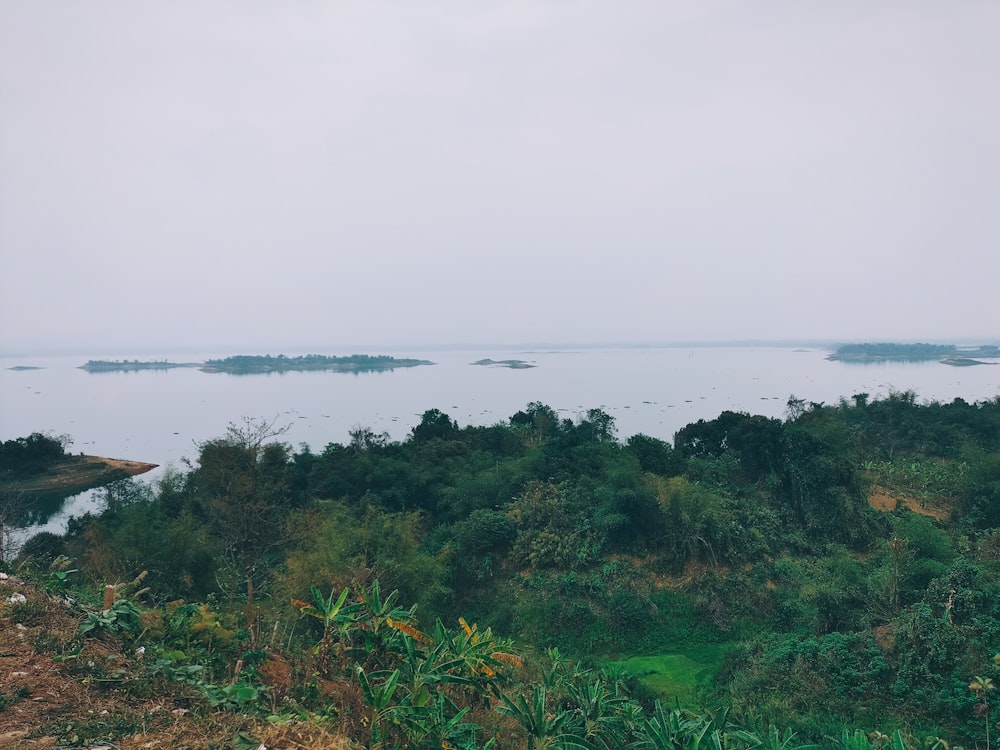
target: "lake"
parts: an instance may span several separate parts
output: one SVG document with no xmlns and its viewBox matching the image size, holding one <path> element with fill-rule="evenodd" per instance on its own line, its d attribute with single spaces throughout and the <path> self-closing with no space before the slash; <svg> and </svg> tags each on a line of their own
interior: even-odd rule
<svg viewBox="0 0 1000 750">
<path fill-rule="evenodd" d="M 362 353 L 431 360 L 437 364 L 376 373 L 296 372 L 248 375 L 202 372 L 195 368 L 92 373 L 77 368 L 91 359 L 191 362 L 252 352 L 36 356 L 0 357 L 0 439 L 6 440 L 38 432 L 72 436 L 71 451 L 155 463 L 162 467 L 139 478 L 153 482 L 170 466 L 182 468 L 181 460 L 197 458 L 197 443 L 224 435 L 227 425 L 248 417 L 272 420 L 289 431 L 281 438 L 295 447 L 307 443 L 315 453 L 331 442 L 347 442 L 349 430 L 362 425 L 402 441 L 426 409 L 438 408 L 463 425 L 490 425 L 506 419 L 532 401 L 544 402 L 569 419 L 595 407 L 614 416 L 621 440 L 639 432 L 669 441 L 678 429 L 699 419 L 713 419 L 726 409 L 784 418 L 788 396 L 830 404 L 864 391 L 878 397 L 893 391 L 914 390 L 919 401 L 963 399 L 971 402 L 1000 397 L 1000 366 L 952 367 L 935 362 L 860 364 L 827 361 L 828 349 L 769 346 L 678 346 L 529 350 L 500 348 L 449 350 L 375 350 Z M 97 507 L 93 492 L 72 500 L 45 528 L 61 530 L 67 514 Z M 524 369 L 469 364 L 484 359 L 521 359 L 536 366 Z M 314 353 L 346 356 L 356 351 L 325 350 Z M 290 350 L 269 352 L 291 356 L 310 352 Z M 17 366 L 43 369 L 11 370 Z"/>
</svg>

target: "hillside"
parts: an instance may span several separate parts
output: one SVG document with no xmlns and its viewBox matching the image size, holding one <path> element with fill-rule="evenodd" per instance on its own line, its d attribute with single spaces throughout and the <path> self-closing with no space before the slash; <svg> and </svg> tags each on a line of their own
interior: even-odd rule
<svg viewBox="0 0 1000 750">
<path fill-rule="evenodd" d="M 790 400 L 786 421 L 732 412 L 688 425 L 669 443 L 640 434 L 619 442 L 612 418 L 595 408 L 574 422 L 535 402 L 493 427 L 463 427 L 433 408 L 401 443 L 362 427 L 317 454 L 280 443 L 280 425 L 248 421 L 199 446 L 198 461 L 152 486 L 126 482 L 110 486 L 104 512 L 73 522 L 66 536 L 39 535 L 7 569 L 75 602 L 75 618 L 94 627 L 48 648 L 66 669 L 95 636 L 141 677 L 118 686 L 137 700 L 155 685 L 202 721 L 257 721 L 271 714 L 368 746 L 520 747 L 536 730 L 578 739 L 583 747 L 645 745 L 656 721 L 739 734 L 748 750 L 774 726 L 822 746 L 866 749 L 854 731 L 905 732 L 906 743 L 929 749 L 925 736 L 968 746 L 982 739 L 1000 642 L 1000 401 L 921 404 L 911 392 L 874 400 L 861 393 L 832 406 Z M 103 584 L 139 577 L 144 593 L 120 586 L 119 612 L 97 602 Z M 588 696 L 601 698 L 603 730 L 586 724 Z M 89 688 L 119 679 L 78 673 Z M 141 664 L 127 655 L 146 647 Z"/>
</svg>

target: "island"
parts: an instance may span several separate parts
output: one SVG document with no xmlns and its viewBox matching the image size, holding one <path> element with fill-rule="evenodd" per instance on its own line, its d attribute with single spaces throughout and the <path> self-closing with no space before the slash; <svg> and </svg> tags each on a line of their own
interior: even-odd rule
<svg viewBox="0 0 1000 750">
<path fill-rule="evenodd" d="M 385 355 L 356 354 L 348 356 L 332 356 L 309 354 L 309 355 L 289 357 L 284 355 L 240 355 L 219 359 L 210 359 L 200 368 L 202 372 L 214 373 L 249 374 L 270 373 L 292 371 L 327 371 L 360 373 L 365 372 L 388 371 L 396 369 L 436 364 L 427 360 L 399 358 Z"/>
<path fill-rule="evenodd" d="M 533 364 L 522 360 L 513 359 L 503 360 L 493 360 L 488 358 L 476 361 L 470 364 L 478 366 L 503 367 L 513 369 L 524 369 L 537 367 Z"/>
<path fill-rule="evenodd" d="M 993 363 L 982 362 L 977 358 L 1000 358 L 1000 346 L 993 345 L 965 346 L 919 343 L 910 344 L 890 343 L 843 344 L 827 357 L 828 360 L 861 363 L 892 361 L 936 361 L 955 366 L 964 366 Z"/>
<path fill-rule="evenodd" d="M 8 370 L 15 371 L 23 371 L 40 370 L 45 368 L 38 366 L 20 365 L 7 368 Z"/>
<path fill-rule="evenodd" d="M 391 356 L 356 354 L 348 356 L 329 356 L 312 354 L 291 357 L 283 355 L 239 355 L 193 363 L 181 363 L 162 360 L 147 361 L 133 360 L 91 360 L 78 368 L 94 373 L 164 370 L 179 368 L 196 368 L 208 373 L 252 374 L 297 371 L 323 370 L 341 372 L 365 372 L 388 371 L 399 368 L 436 364 L 427 360 L 396 358 Z"/>
<path fill-rule="evenodd" d="M 77 368 L 92 372 L 111 372 L 153 370 L 164 370 L 178 368 L 200 367 L 200 363 L 178 363 L 159 360 L 155 361 L 123 360 L 118 361 L 98 360 L 91 360 Z"/>
</svg>

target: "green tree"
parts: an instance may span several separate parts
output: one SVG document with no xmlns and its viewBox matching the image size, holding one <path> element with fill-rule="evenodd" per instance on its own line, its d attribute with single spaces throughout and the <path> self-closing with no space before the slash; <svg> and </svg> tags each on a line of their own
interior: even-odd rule
<svg viewBox="0 0 1000 750">
<path fill-rule="evenodd" d="M 291 538 L 286 526 L 287 518 L 296 505 L 290 489 L 292 477 L 289 446 L 271 441 L 286 432 L 288 427 L 277 427 L 274 421 L 246 418 L 241 425 L 230 424 L 225 437 L 200 443 L 198 462 L 191 479 L 213 537 L 221 547 L 223 555 L 246 588 L 246 611 L 251 633 L 254 619 L 256 586 L 280 546 Z"/>
</svg>

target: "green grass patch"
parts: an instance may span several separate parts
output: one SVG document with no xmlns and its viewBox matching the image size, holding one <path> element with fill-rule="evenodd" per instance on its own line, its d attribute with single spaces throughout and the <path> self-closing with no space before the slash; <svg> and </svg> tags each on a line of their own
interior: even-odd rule
<svg viewBox="0 0 1000 750">
<path fill-rule="evenodd" d="M 705 644 L 686 649 L 683 653 L 669 653 L 635 656 L 623 660 L 607 661 L 606 665 L 625 670 L 637 676 L 642 684 L 670 703 L 677 701 L 683 708 L 698 708 L 700 704 L 698 697 L 699 688 L 707 684 L 721 664 L 724 655 L 730 644 Z"/>
</svg>

